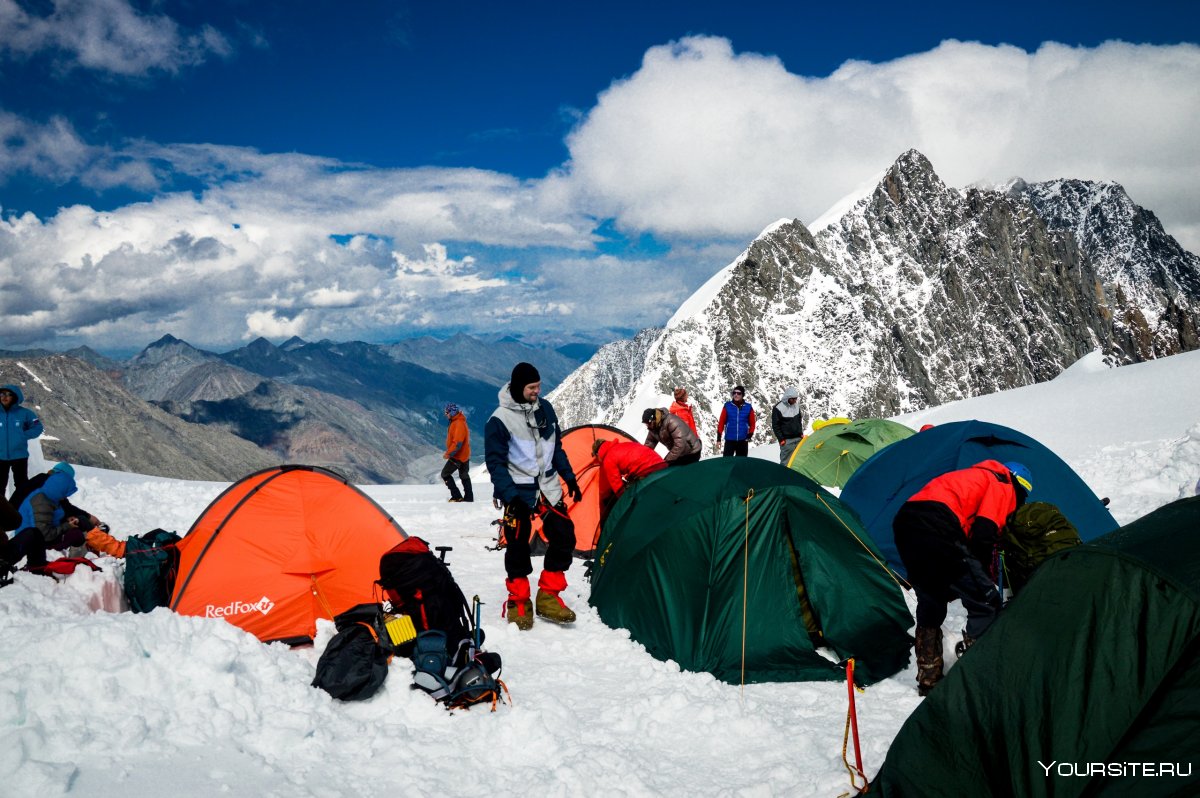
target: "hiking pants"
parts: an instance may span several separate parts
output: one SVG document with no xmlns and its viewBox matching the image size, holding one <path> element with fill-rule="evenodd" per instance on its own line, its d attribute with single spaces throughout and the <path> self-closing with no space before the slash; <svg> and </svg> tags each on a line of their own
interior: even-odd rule
<svg viewBox="0 0 1200 798">
<path fill-rule="evenodd" d="M 0 548 L 0 559 L 5 559 L 11 566 L 16 566 L 22 558 L 27 558 L 26 568 L 35 568 L 45 566 L 47 562 L 46 552 L 48 547 L 41 531 L 35 527 L 26 527 L 15 535 L 11 540 L 7 540 Z"/>
<path fill-rule="evenodd" d="M 0 497 L 8 497 L 8 476 L 11 469 L 13 480 L 14 490 L 23 486 L 28 480 L 28 457 L 10 460 L 0 460 Z"/>
<path fill-rule="evenodd" d="M 469 475 L 469 461 L 459 461 L 453 458 L 448 458 L 441 471 L 441 478 L 450 491 L 452 499 L 464 498 L 469 501 L 473 499 L 472 487 Z M 456 471 L 462 484 L 462 492 L 461 495 L 453 477 Z"/>
<path fill-rule="evenodd" d="M 959 597 L 967 613 L 966 635 L 977 640 L 997 617 L 1002 604 L 1000 595 L 981 562 L 970 554 L 956 516 L 945 506 L 938 502 L 906 502 L 895 517 L 893 524 L 895 543 L 917 597 L 916 621 L 919 627 L 940 628 L 946 617 L 948 602 Z"/>
<path fill-rule="evenodd" d="M 802 439 L 800 438 L 785 439 L 780 445 L 780 463 L 786 466 L 791 458 L 794 451 Z"/>
<path fill-rule="evenodd" d="M 547 541 L 547 550 L 544 557 L 543 567 L 546 571 L 565 572 L 571 565 L 575 544 L 574 526 L 567 513 L 565 503 L 561 501 L 552 508 L 542 504 L 542 529 Z M 532 519 L 528 513 L 514 513 L 510 507 L 505 516 L 512 516 L 514 523 L 505 525 L 506 541 L 505 556 L 507 578 L 528 577 L 533 571 L 530 549 L 530 538 L 532 530 Z"/>
<path fill-rule="evenodd" d="M 748 456 L 748 440 L 734 441 L 726 439 L 724 443 L 722 457 L 728 457 L 733 456 L 744 457 Z"/>
</svg>

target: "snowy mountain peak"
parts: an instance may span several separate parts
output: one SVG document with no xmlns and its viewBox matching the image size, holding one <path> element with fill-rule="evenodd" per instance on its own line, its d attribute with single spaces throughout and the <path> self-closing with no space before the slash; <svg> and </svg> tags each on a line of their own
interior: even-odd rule
<svg viewBox="0 0 1200 798">
<path fill-rule="evenodd" d="M 900 205 L 923 200 L 931 195 L 945 191 L 945 186 L 935 172 L 931 163 L 924 155 L 914 149 L 910 149 L 899 157 L 887 171 L 876 190 L 883 193 L 893 202 Z"/>
<path fill-rule="evenodd" d="M 672 386 L 688 386 L 706 437 L 715 438 L 715 420 L 732 384 L 744 384 L 761 416 L 759 439 L 769 439 L 768 411 L 788 384 L 799 385 L 806 418 L 837 415 L 886 416 L 1052 378 L 1097 347 L 1118 362 L 1131 362 L 1199 347 L 1200 263 L 1165 234 L 1153 214 L 1133 204 L 1119 184 L 1066 180 L 1031 185 L 1018 179 L 1001 188 L 947 188 L 924 155 L 912 149 L 893 162 L 872 190 L 845 204 L 841 217 L 812 231 L 799 222 L 774 223 L 739 256 L 685 301 L 664 329 L 607 347 L 553 393 L 566 424 L 602 421 L 637 430 L 642 408 L 669 404 Z"/>
</svg>

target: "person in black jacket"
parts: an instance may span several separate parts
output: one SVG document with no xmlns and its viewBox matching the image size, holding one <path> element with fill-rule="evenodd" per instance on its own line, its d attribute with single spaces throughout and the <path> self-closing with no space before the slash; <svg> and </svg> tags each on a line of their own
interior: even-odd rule
<svg viewBox="0 0 1200 798">
<path fill-rule="evenodd" d="M 782 400 L 773 408 L 771 418 L 772 431 L 780 447 L 780 463 L 786 465 L 796 447 L 804 436 L 805 424 L 799 401 L 799 389 L 795 386 L 789 386 L 785 389 Z"/>
</svg>

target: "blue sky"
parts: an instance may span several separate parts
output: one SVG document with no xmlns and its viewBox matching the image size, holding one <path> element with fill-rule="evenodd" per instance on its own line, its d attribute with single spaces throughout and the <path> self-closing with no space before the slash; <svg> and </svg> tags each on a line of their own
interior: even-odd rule
<svg viewBox="0 0 1200 798">
<path fill-rule="evenodd" d="M 567 340 L 604 338 L 664 322 L 685 297 L 778 217 L 815 218 L 910 147 L 921 149 L 951 186 L 1010 177 L 1116 179 L 1192 250 L 1200 240 L 1196 130 L 1200 120 L 1200 54 L 1195 3 L 1010 3 L 1006 5 L 858 3 L 850 10 L 796 3 L 487 3 L 0 0 L 0 284 L 6 287 L 0 346 L 130 348 L 168 332 L 215 349 L 265 336 L 379 340 L 461 329 Z"/>
</svg>

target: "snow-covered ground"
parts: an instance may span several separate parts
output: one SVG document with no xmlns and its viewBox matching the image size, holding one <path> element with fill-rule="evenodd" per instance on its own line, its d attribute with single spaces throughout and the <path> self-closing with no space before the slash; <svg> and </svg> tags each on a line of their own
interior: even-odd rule
<svg viewBox="0 0 1200 798">
<path fill-rule="evenodd" d="M 580 616 L 573 628 L 541 623 L 523 634 L 499 621 L 504 572 L 500 553 L 490 552 L 496 513 L 487 502 L 448 504 L 442 486 L 378 486 L 365 489 L 411 533 L 454 548 L 448 560 L 465 593 L 483 598 L 489 649 L 501 652 L 513 706 L 450 714 L 410 687 L 410 670 L 397 660 L 383 690 L 368 702 L 341 705 L 310 685 L 318 655 L 332 634 L 332 624 L 323 625 L 312 650 L 264 644 L 222 621 L 182 617 L 164 609 L 145 615 L 104 611 L 119 602 L 118 561 L 103 559 L 104 573 L 79 572 L 59 582 L 23 573 L 0 596 L 0 794 L 15 796 L 252 796 L 647 795 L 836 796 L 852 790 L 842 755 L 848 696 L 842 682 L 731 686 L 653 659 L 623 631 L 606 628 L 588 606 L 581 566 L 572 567 L 566 599 Z M 1200 468 L 1200 351 L 1112 371 L 1090 356 L 1050 383 L 961 402 L 899 419 L 915 426 L 973 417 L 998 422 L 1035 436 L 1064 457 L 1099 494 L 1111 497 L 1113 514 L 1123 523 L 1195 490 Z M 168 480 L 79 467 L 79 504 L 108 522 L 119 536 L 161 527 L 183 532 L 225 485 Z M 911 667 L 858 695 L 857 707 L 865 768 L 873 776 L 901 724 L 918 703 Z M 774 459 L 774 447 L 762 447 L 754 454 Z M 961 611 L 946 624 L 952 630 L 961 622 Z M 486 496 L 486 474 L 474 475 Z"/>
</svg>

